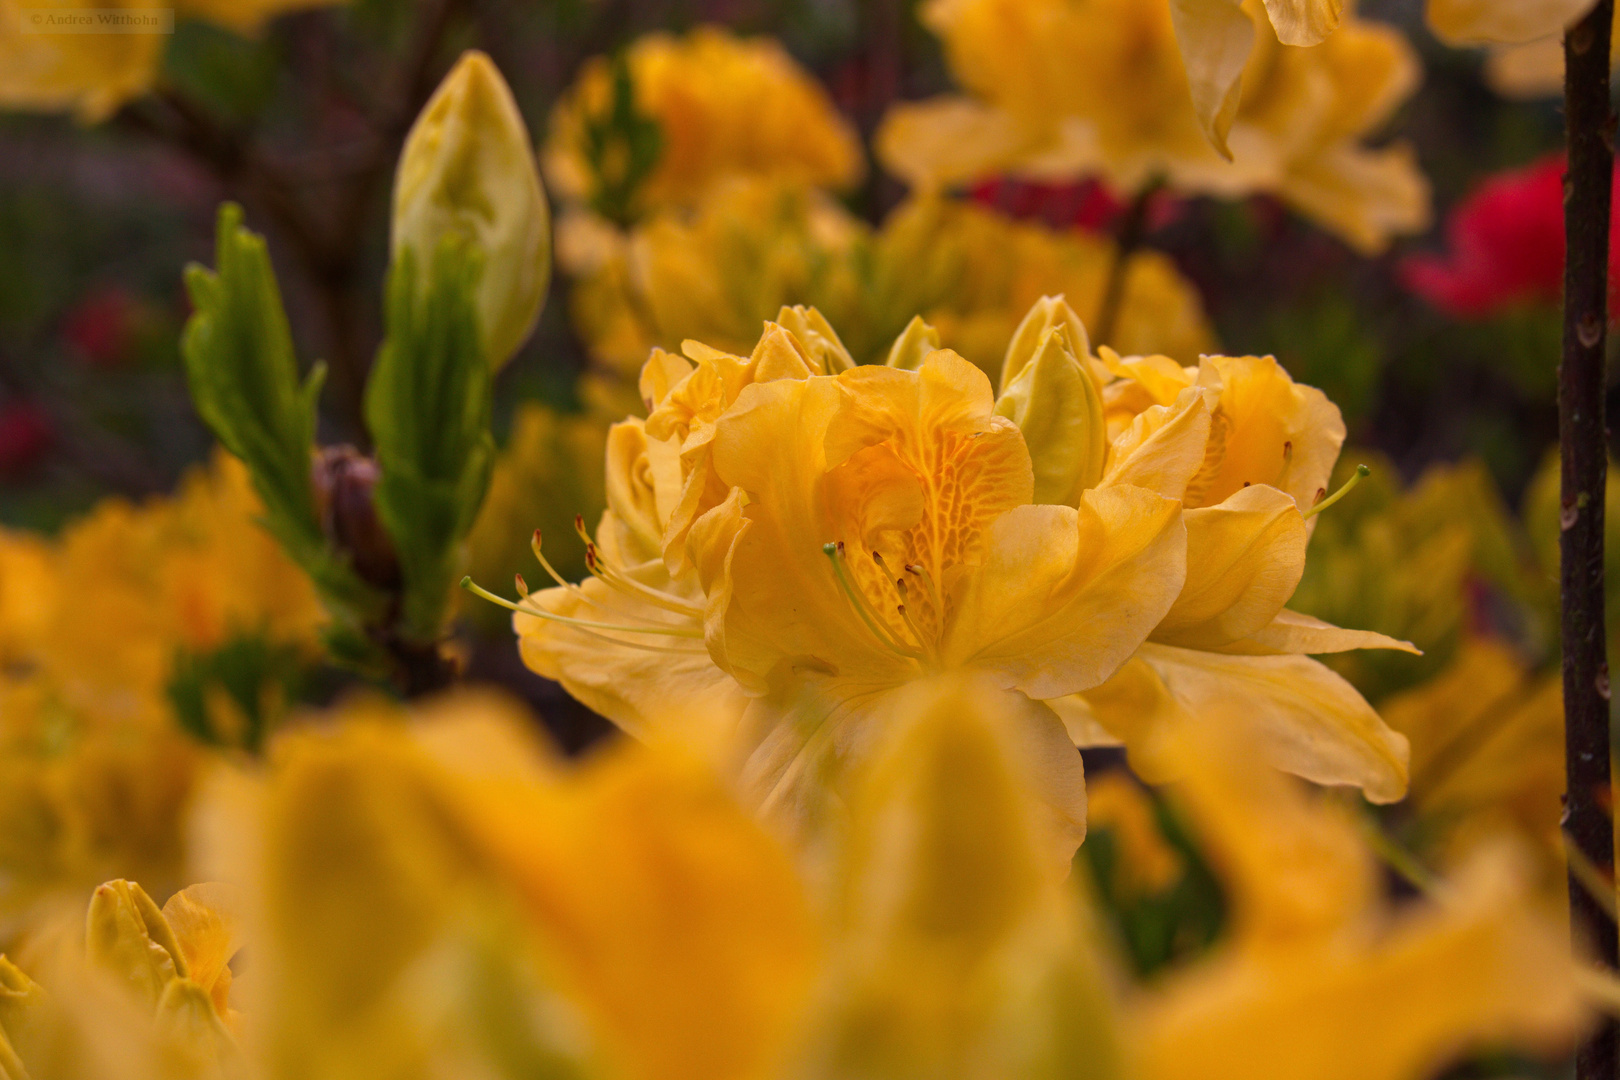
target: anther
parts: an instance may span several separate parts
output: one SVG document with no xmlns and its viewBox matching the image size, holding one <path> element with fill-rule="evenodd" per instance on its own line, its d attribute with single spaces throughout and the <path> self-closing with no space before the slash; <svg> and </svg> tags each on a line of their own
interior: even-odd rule
<svg viewBox="0 0 1620 1080">
<path fill-rule="evenodd" d="M 1364 464 L 1359 464 L 1356 469 L 1355 475 L 1331 495 L 1320 499 L 1311 508 L 1304 512 L 1303 517 L 1308 519 L 1328 508 L 1340 500 L 1370 474 L 1370 468 Z"/>
<path fill-rule="evenodd" d="M 517 591 L 521 597 L 526 598 L 530 595 L 530 591 L 524 578 L 520 572 L 515 575 L 515 584 Z"/>
</svg>

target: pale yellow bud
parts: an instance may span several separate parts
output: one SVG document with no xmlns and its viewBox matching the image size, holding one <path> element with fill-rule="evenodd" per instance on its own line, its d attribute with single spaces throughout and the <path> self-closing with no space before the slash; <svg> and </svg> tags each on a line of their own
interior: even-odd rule
<svg viewBox="0 0 1620 1080">
<path fill-rule="evenodd" d="M 888 367 L 906 370 L 918 370 L 927 356 L 942 347 L 939 331 L 918 316 L 913 316 L 903 332 L 893 343 L 886 362 Z"/>
<path fill-rule="evenodd" d="M 819 364 L 824 374 L 835 374 L 856 367 L 855 362 L 833 327 L 817 308 L 797 305 L 781 307 L 776 322 L 799 338 L 809 352 L 812 359 Z"/>
<path fill-rule="evenodd" d="M 1006 352 L 1000 382 L 1000 391 L 1004 394 L 1026 364 L 1033 358 L 1047 331 L 1059 326 L 1067 327 L 1074 354 L 1084 360 L 1090 357 L 1089 338 L 1082 322 L 1062 295 L 1041 297 L 1029 310 L 1014 333 Z"/>
<path fill-rule="evenodd" d="M 1103 472 L 1107 443 L 1100 388 L 1074 344 L 1069 326 L 1061 322 L 1044 330 L 1035 349 L 1006 386 L 995 404 L 996 413 L 1013 421 L 1023 433 L 1034 466 L 1034 502 L 1042 504 L 1078 506 L 1082 492 L 1096 485 Z"/>
<path fill-rule="evenodd" d="M 419 273 L 427 273 L 442 237 L 459 234 L 471 240 L 484 259 L 476 304 L 484 349 L 495 369 L 505 364 L 530 334 L 543 307 L 550 276 L 550 218 L 529 135 L 508 86 L 486 54 L 468 50 L 447 76 L 421 113 L 406 140 L 395 182 L 392 240 L 396 257 L 404 249 L 412 250 Z"/>
<path fill-rule="evenodd" d="M 26 1080 L 27 1075 L 19 1053 L 30 1053 L 30 1037 L 37 1035 L 40 1011 L 45 999 L 44 991 L 4 956 L 0 954 L 0 1080 Z"/>
<path fill-rule="evenodd" d="M 115 879 L 98 887 L 92 897 L 87 918 L 86 950 L 90 960 L 104 968 L 155 1008 L 170 982 L 187 975 L 187 964 L 172 929 L 159 908 L 137 883 Z"/>
</svg>

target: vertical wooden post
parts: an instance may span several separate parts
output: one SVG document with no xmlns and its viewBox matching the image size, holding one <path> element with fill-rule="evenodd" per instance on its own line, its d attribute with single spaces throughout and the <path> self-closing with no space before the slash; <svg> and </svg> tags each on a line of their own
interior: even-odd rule
<svg viewBox="0 0 1620 1080">
<path fill-rule="evenodd" d="M 1615 0 L 1602 0 L 1565 35 L 1565 109 L 1568 161 L 1564 190 L 1566 237 L 1562 362 L 1558 373 L 1561 456 L 1561 623 L 1567 771 L 1566 840 L 1597 866 L 1614 863 L 1610 789 L 1609 676 L 1606 653 L 1604 565 L 1604 531 L 1607 454 L 1605 379 L 1609 243 L 1614 157 L 1610 81 L 1610 40 Z M 1573 934 L 1608 967 L 1616 966 L 1617 928 L 1600 903 L 1572 875 L 1569 887 Z M 1579 1050 L 1577 1080 L 1616 1080 L 1616 1025 L 1606 1022 Z"/>
</svg>

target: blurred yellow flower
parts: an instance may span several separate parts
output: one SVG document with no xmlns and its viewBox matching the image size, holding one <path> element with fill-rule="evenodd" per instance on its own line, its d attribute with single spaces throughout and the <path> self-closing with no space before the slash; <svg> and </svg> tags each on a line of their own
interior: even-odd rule
<svg viewBox="0 0 1620 1080">
<path fill-rule="evenodd" d="M 176 496 L 137 505 L 110 499 L 52 539 L 0 531 L 0 704 L 0 926 L 40 896 L 120 876 L 139 877 L 158 888 L 178 885 L 182 825 L 201 755 L 177 724 L 171 689 L 180 658 L 205 656 L 240 639 L 258 639 L 314 657 L 323 616 L 312 586 L 256 522 L 260 506 L 241 463 L 219 454 L 209 468 L 189 473 Z M 229 723 L 237 706 L 222 691 L 204 703 L 208 723 Z"/>
<path fill-rule="evenodd" d="M 1319 783 L 1357 785 L 1377 803 L 1400 799 L 1407 782 L 1407 747 L 1348 682 L 1308 655 L 1369 648 L 1413 649 L 1410 645 L 1368 631 L 1344 630 L 1286 609 L 1305 568 L 1311 517 L 1323 496 L 1346 433 L 1339 411 L 1319 390 L 1296 384 L 1273 357 L 1204 357 L 1197 368 L 1185 368 L 1164 357 L 1122 358 L 1105 347 L 1102 358 L 1113 377 L 1101 390 L 1111 442 L 1102 483 L 1138 483 L 1183 502 L 1188 533 L 1188 575 L 1180 596 L 1133 658 L 1107 682 L 1079 698 L 1055 703 L 1079 743 L 1123 741 L 1138 772 L 1151 780 L 1173 776 L 1174 731 L 1239 702 L 1249 721 L 1265 731 L 1260 745 L 1274 765 Z"/>
<path fill-rule="evenodd" d="M 0 963 L 0 1068 L 69 1080 L 216 1077 L 624 1077 L 628 1080 L 1085 1077 L 1151 1080 L 1234 1076 L 1305 1080 L 1407 1080 L 1434 1072 L 1479 1042 L 1538 1050 L 1566 1047 L 1582 1017 L 1564 937 L 1526 895 L 1511 859 L 1489 851 L 1429 899 L 1395 910 L 1382 899 L 1372 860 L 1349 816 L 1264 768 L 1229 715 L 1177 749 L 1199 761 L 1175 795 L 1197 827 L 1230 900 L 1231 932 L 1213 952 L 1144 986 L 1123 988 L 1096 943 L 1089 904 L 1066 877 L 1065 822 L 1033 794 L 1050 752 L 995 684 L 959 674 L 921 680 L 898 697 L 851 782 L 831 843 L 791 854 L 745 815 L 716 779 L 684 758 L 620 743 L 575 766 L 534 742 L 526 718 L 499 699 L 463 694 L 408 712 L 376 701 L 353 703 L 317 726 L 284 735 L 262 771 L 220 771 L 200 811 L 201 865 L 234 886 L 194 885 L 159 907 L 132 882 L 110 881 L 92 899 L 82 951 L 31 949 L 25 964 Z M 249 957 L 240 1016 L 225 974 L 237 949 Z"/>
<path fill-rule="evenodd" d="M 32 5 L 21 0 L 0 0 L 0 109 L 73 112 L 85 123 L 101 122 L 128 101 L 146 92 L 158 78 L 167 34 L 158 32 L 110 33 L 58 32 L 33 28 L 35 19 L 56 13 L 65 18 L 113 11 L 124 17 L 154 19 L 197 17 L 245 34 L 257 33 L 266 19 L 286 11 L 335 4 L 344 0 L 180 0 L 176 3 L 147 0 L 52 0 Z"/>
<path fill-rule="evenodd" d="M 1562 690 L 1558 675 L 1536 679 L 1513 650 L 1488 638 L 1465 642 L 1450 667 L 1433 679 L 1380 705 L 1390 725 L 1407 736 L 1412 745 L 1412 791 L 1404 812 L 1410 816 L 1408 835 L 1453 864 L 1484 841 L 1513 835 L 1543 858 L 1543 885 L 1555 895 L 1567 887 L 1560 820 L 1565 783 Z"/>
<path fill-rule="evenodd" d="M 840 189 L 852 185 L 864 172 L 863 154 L 852 126 L 840 116 L 824 90 L 772 38 L 742 38 L 712 25 L 678 37 L 663 33 L 645 35 L 630 45 L 623 57 L 633 108 L 657 128 L 650 137 L 655 163 L 629 199 L 634 216 L 664 207 L 695 205 L 726 179 L 753 176 L 807 186 Z M 577 202 L 599 201 L 602 185 L 625 184 L 635 147 L 623 145 L 628 133 L 615 129 L 615 70 L 608 58 L 588 62 L 577 83 L 555 108 L 543 157 L 549 184 L 558 197 Z"/>
<path fill-rule="evenodd" d="M 1157 821 L 1153 803 L 1141 787 L 1122 770 L 1114 769 L 1087 780 L 1088 837 L 1100 830 L 1113 834 L 1117 848 L 1114 879 L 1110 885 L 1119 899 L 1127 900 L 1162 893 L 1180 879 L 1185 869 L 1183 858 L 1167 841 Z"/>
<path fill-rule="evenodd" d="M 1469 586 L 1486 581 L 1521 598 L 1528 587 L 1522 539 L 1482 462 L 1431 466 L 1411 488 L 1402 492 L 1396 467 L 1375 456 L 1373 473 L 1352 499 L 1317 519 L 1310 559 L 1291 606 L 1300 611 L 1336 623 L 1359 626 L 1410 641 L 1424 650 L 1422 657 L 1385 652 L 1351 652 L 1331 656 L 1324 661 L 1375 702 L 1438 673 L 1451 660 L 1470 614 Z"/>
<path fill-rule="evenodd" d="M 957 351 L 989 373 L 996 372 L 1014 329 L 1031 304 L 1045 294 L 1063 294 L 1089 318 L 1099 313 L 1116 253 L 1110 241 L 1079 232 L 1059 233 L 959 201 L 917 198 L 895 210 L 879 230 L 872 229 L 818 193 L 760 183 L 730 184 L 691 215 L 667 211 L 622 234 L 596 219 L 574 216 L 559 227 L 559 258 L 577 277 L 572 296 L 572 316 L 597 363 L 629 379 L 655 346 L 674 351 L 688 338 L 738 353 L 750 350 L 762 324 L 788 305 L 813 305 L 824 313 L 859 363 L 879 363 L 912 318 L 920 315 L 939 331 L 939 345 Z M 1128 352 L 1164 353 L 1189 362 L 1215 346 L 1196 288 L 1161 253 L 1137 252 L 1129 260 L 1112 344 Z"/>
<path fill-rule="evenodd" d="M 1428 24 L 1439 38 L 1451 45 L 1495 44 L 1522 44 L 1539 39 L 1559 36 L 1593 7 L 1594 0 L 1428 0 L 1426 12 Z"/>
<path fill-rule="evenodd" d="M 463 694 L 417 711 L 406 723 L 397 708 L 373 702 L 350 706 L 330 729 L 291 733 L 277 744 L 265 775 L 223 777 L 199 813 L 211 872 L 242 884 L 255 995 L 242 1024 L 272 1076 L 613 1075 L 636 1080 L 739 1079 L 772 1074 L 810 989 L 815 940 L 801 886 L 786 855 L 729 798 L 715 779 L 679 757 L 621 743 L 574 767 L 534 741 L 531 719 L 503 700 Z"/>
<path fill-rule="evenodd" d="M 1135 1018 L 1142 1074 L 1158 1078 L 1346 1080 L 1405 1080 L 1434 1073 L 1465 1048 L 1483 1043 L 1555 1048 L 1577 1033 L 1582 1011 L 1565 937 L 1531 899 L 1512 850 L 1483 850 L 1421 908 L 1394 911 L 1382 900 L 1374 865 L 1347 812 L 1308 798 L 1290 781 L 1258 764 L 1253 745 L 1223 737 L 1242 730 L 1239 715 L 1228 715 L 1232 723 L 1208 724 L 1177 752 L 1190 754 L 1178 795 L 1232 901 L 1232 935 L 1208 960 L 1166 980 Z"/>
<path fill-rule="evenodd" d="M 1422 232 L 1429 220 L 1429 189 L 1408 146 L 1400 143 L 1374 150 L 1361 145 L 1415 89 L 1421 72 L 1414 51 L 1394 28 L 1349 18 L 1324 43 L 1308 48 L 1281 44 L 1265 19 L 1254 30 L 1254 47 L 1242 70 L 1243 95 L 1225 139 L 1233 160 L 1223 160 L 1200 125 L 1178 50 L 1169 0 L 933 0 L 923 18 L 943 39 L 952 71 L 968 93 L 893 107 L 877 137 L 878 153 L 886 168 L 924 190 L 1004 173 L 1056 179 L 1098 174 L 1123 191 L 1140 192 L 1161 178 L 1177 191 L 1232 197 L 1253 193 L 1273 194 L 1362 252 L 1381 251 L 1395 235 Z"/>
</svg>

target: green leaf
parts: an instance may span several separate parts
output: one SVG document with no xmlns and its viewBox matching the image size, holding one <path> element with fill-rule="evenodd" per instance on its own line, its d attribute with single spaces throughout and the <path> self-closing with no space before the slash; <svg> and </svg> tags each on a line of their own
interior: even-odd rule
<svg viewBox="0 0 1620 1080">
<path fill-rule="evenodd" d="M 631 224 L 636 214 L 637 196 L 641 185 L 654 171 L 663 154 L 664 144 L 662 128 L 656 119 L 639 111 L 634 100 L 634 81 L 627 58 L 622 52 L 612 58 L 612 99 L 603 113 L 586 116 L 583 128 L 584 151 L 594 182 L 591 198 L 592 208 L 605 217 L 621 225 Z"/>
<path fill-rule="evenodd" d="M 376 509 L 396 548 L 404 581 L 398 633 L 406 641 L 426 643 L 438 640 L 458 573 L 459 549 L 481 506 L 493 465 L 491 368 L 481 347 L 475 295 L 482 266 L 478 253 L 464 237 L 448 236 L 440 242 L 425 282 L 419 283 L 419 269 L 412 251 L 401 250 L 389 277 L 387 303 L 387 335 L 366 389 L 366 415 L 382 476 L 375 492 Z"/>
<path fill-rule="evenodd" d="M 386 597 L 360 579 L 323 533 L 311 478 L 317 402 L 326 371 L 319 363 L 300 384 L 288 323 L 264 239 L 242 227 L 241 207 L 227 203 L 221 207 L 217 226 L 216 271 L 193 265 L 186 270 L 186 283 L 194 310 L 180 343 L 190 391 L 199 414 L 224 446 L 247 465 L 265 510 L 263 522 L 295 562 L 313 578 L 333 618 L 342 623 L 364 625 L 385 608 Z"/>
<path fill-rule="evenodd" d="M 183 651 L 177 656 L 168 686 L 168 696 L 181 728 L 206 745 L 259 752 L 269 734 L 297 700 L 305 673 L 305 658 L 297 646 L 275 642 L 260 632 L 235 636 L 213 652 L 198 654 Z"/>
</svg>

